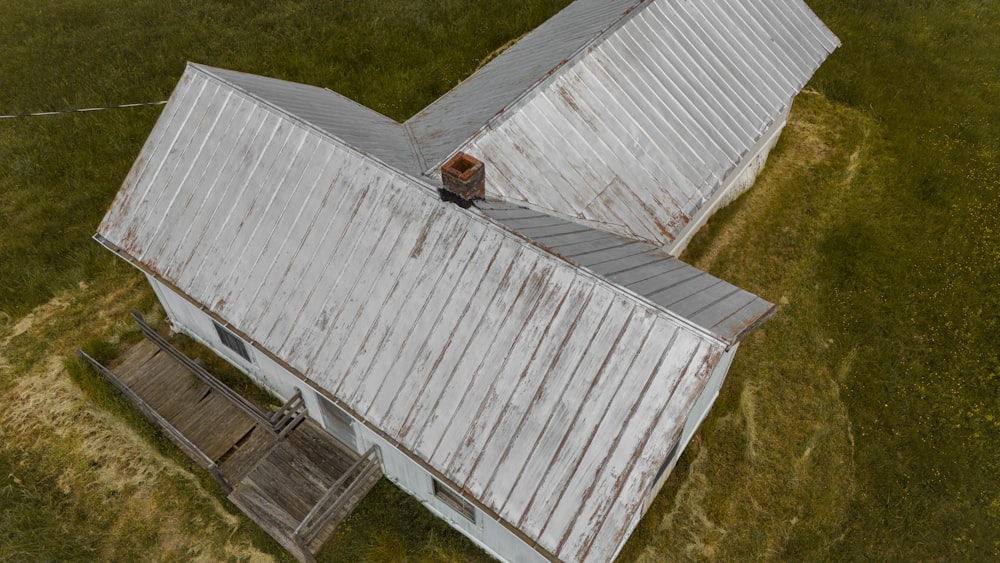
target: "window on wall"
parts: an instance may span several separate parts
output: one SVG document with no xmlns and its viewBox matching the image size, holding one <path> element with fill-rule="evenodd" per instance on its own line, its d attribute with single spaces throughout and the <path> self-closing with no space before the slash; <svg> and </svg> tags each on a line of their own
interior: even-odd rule
<svg viewBox="0 0 1000 563">
<path fill-rule="evenodd" d="M 213 320 L 213 324 L 222 344 L 236 353 L 247 361 L 252 361 L 246 345 L 243 340 L 230 331 Z"/>
<path fill-rule="evenodd" d="M 476 512 L 474 506 L 463 498 L 441 483 L 437 479 L 432 479 L 433 483 L 433 491 L 435 496 L 471 522 L 475 523 L 475 516 Z"/>
<path fill-rule="evenodd" d="M 655 487 L 662 477 L 670 464 L 672 463 L 678 452 L 679 441 L 674 443 L 665 460 L 658 471 L 652 482 L 651 487 Z"/>
</svg>

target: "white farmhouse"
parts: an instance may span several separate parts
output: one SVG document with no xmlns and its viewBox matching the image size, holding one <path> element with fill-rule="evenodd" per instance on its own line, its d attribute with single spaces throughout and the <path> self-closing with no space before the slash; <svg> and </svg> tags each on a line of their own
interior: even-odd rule
<svg viewBox="0 0 1000 563">
<path fill-rule="evenodd" d="M 610 561 L 619 552 L 714 400 L 741 339 L 773 314 L 772 304 L 674 258 L 709 215 L 752 183 L 784 124 L 790 103 L 838 41 L 801 0 L 578 0 L 402 125 L 327 89 L 192 64 L 188 66 L 94 238 L 147 275 L 174 328 L 206 344 L 282 398 L 301 390 L 311 416 L 358 452 L 379 446 L 386 476 L 497 558 L 507 561 Z M 442 195 L 445 177 L 486 173 L 478 199 Z"/>
</svg>

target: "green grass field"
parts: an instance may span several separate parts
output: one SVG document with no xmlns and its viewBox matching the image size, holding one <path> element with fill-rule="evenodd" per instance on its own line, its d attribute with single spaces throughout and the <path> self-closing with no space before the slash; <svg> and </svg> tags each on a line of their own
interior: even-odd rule
<svg viewBox="0 0 1000 563">
<path fill-rule="evenodd" d="M 787 130 L 754 188 L 716 216 L 694 241 L 684 258 L 779 304 L 778 315 L 745 342 L 715 408 L 626 548 L 621 560 L 1000 560 L 1000 223 L 1000 146 L 1000 5 L 991 1 L 809 1 L 843 43 L 796 102 Z M 51 117 L 0 119 L 0 431 L 0 560 L 284 560 L 288 556 L 235 510 L 205 476 L 92 375 L 65 358 L 78 346 L 108 358 L 138 337 L 126 318 L 131 307 L 154 319 L 160 314 L 141 278 L 89 240 L 161 109 L 151 107 Z M 166 99 L 188 60 L 329 87 L 397 119 L 406 119 L 471 72 L 494 50 L 541 22 L 567 1 L 480 2 L 238 2 L 47 0 L 32 3 L 0 0 L 0 115 Z M 465 560 L 483 555 L 392 486 L 384 482 L 322 552 L 324 561 Z"/>
</svg>

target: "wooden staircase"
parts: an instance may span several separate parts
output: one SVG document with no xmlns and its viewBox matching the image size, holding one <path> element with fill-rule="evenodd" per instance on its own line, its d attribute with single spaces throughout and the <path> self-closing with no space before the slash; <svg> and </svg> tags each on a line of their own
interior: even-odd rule
<svg viewBox="0 0 1000 563">
<path fill-rule="evenodd" d="M 310 419 L 300 392 L 296 392 L 285 404 L 269 414 L 216 379 L 204 367 L 181 352 L 132 313 L 147 338 L 125 353 L 113 372 L 80 350 L 76 355 L 99 372 L 188 455 L 214 476 L 230 500 L 300 561 L 310 563 L 340 522 L 352 512 L 382 475 L 381 453 L 376 445 L 361 455 L 351 450 Z"/>
</svg>

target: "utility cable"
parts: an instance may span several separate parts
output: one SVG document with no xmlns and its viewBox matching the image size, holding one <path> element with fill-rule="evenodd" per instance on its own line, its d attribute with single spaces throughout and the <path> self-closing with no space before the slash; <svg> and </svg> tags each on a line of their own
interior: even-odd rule
<svg viewBox="0 0 1000 563">
<path fill-rule="evenodd" d="M 148 102 L 125 104 L 112 106 L 77 109 L 70 109 L 33 113 L 12 114 L 6 115 L 0 115 L 0 119 L 29 117 L 46 116 L 73 113 L 91 112 L 104 110 L 125 108 L 145 106 L 160 105 L 166 104 L 168 101 L 158 101 L 156 102 Z"/>
</svg>

